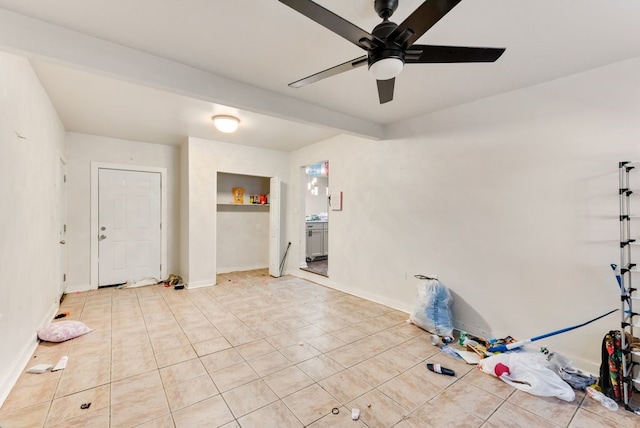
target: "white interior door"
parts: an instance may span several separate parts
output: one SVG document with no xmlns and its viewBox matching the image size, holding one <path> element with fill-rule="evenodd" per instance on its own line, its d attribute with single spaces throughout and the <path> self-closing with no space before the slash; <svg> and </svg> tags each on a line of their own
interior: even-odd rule
<svg viewBox="0 0 640 428">
<path fill-rule="evenodd" d="M 274 277 L 281 277 L 280 266 L 281 244 L 281 215 L 282 185 L 280 177 L 272 177 L 270 180 L 270 236 L 269 261 L 269 274 Z"/>
<path fill-rule="evenodd" d="M 61 296 L 65 293 L 66 285 L 67 256 L 66 245 L 66 220 L 67 216 L 66 193 L 66 166 L 64 160 L 60 158 L 59 171 L 59 241 L 59 279 L 60 283 L 59 288 L 59 295 Z"/>
<path fill-rule="evenodd" d="M 124 283 L 128 281 L 136 281 L 146 278 L 161 279 L 161 174 L 156 172 L 147 172 L 100 168 L 98 174 L 98 285 L 103 286 Z"/>
</svg>

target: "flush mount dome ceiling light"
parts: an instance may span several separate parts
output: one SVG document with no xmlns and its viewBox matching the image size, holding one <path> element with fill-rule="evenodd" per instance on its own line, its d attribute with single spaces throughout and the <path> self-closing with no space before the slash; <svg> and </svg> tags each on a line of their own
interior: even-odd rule
<svg viewBox="0 0 640 428">
<path fill-rule="evenodd" d="M 212 117 L 213 122 L 215 127 L 221 132 L 226 133 L 232 133 L 236 131 L 238 127 L 240 122 L 238 118 L 232 116 L 226 115 L 217 115 Z"/>
</svg>

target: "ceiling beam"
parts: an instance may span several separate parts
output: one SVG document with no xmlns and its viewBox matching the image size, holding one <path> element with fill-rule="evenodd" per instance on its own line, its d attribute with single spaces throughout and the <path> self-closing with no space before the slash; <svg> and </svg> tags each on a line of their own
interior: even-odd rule
<svg viewBox="0 0 640 428">
<path fill-rule="evenodd" d="M 348 134 L 375 139 L 384 139 L 384 126 L 321 107 L 280 94 L 226 78 L 166 59 L 15 13 L 0 8 L 0 45 L 6 50 L 26 56 L 38 58 L 150 87 L 194 98 L 297 122 L 335 129 Z"/>
</svg>

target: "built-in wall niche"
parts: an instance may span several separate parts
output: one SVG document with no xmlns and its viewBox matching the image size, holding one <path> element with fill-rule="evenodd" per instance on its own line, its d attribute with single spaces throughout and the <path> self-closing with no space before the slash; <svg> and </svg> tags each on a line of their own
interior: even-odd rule
<svg viewBox="0 0 640 428">
<path fill-rule="evenodd" d="M 270 191 L 270 178 L 266 177 L 238 174 L 218 172 L 217 177 L 217 206 L 230 205 L 239 206 L 237 205 L 249 206 L 268 205 L 268 198 Z M 263 195 L 267 197 L 267 203 L 263 204 L 257 203 L 252 203 L 251 196 L 259 196 Z M 237 191 L 234 196 L 234 189 L 243 189 L 242 203 L 238 203 L 237 198 Z"/>
<path fill-rule="evenodd" d="M 219 172 L 217 176 L 216 247 L 216 267 L 217 273 L 222 273 L 260 269 L 269 267 L 270 206 L 266 204 L 250 204 L 250 195 L 270 194 L 270 177 L 265 177 Z M 244 188 L 244 203 L 240 204 L 234 202 L 233 188 Z"/>
</svg>

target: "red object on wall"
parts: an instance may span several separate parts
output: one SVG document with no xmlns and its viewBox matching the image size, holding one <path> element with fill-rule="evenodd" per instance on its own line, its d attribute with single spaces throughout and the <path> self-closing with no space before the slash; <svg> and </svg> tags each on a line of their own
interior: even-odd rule
<svg viewBox="0 0 640 428">
<path fill-rule="evenodd" d="M 259 199 L 260 200 L 260 204 L 266 204 L 266 195 L 264 194 L 260 194 Z"/>
</svg>

